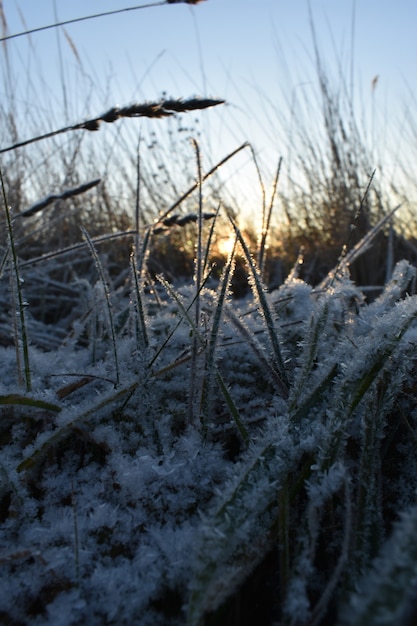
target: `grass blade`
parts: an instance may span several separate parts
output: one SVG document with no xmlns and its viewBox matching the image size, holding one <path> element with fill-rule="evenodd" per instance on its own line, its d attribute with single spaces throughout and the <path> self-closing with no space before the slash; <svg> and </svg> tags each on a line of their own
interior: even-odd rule
<svg viewBox="0 0 417 626">
<path fill-rule="evenodd" d="M 260 308 L 266 324 L 275 359 L 276 368 L 282 381 L 283 387 L 288 391 L 289 384 L 283 360 L 275 326 L 271 312 L 266 298 L 265 291 L 261 278 L 244 239 L 239 229 L 233 220 L 229 218 L 230 219 L 240 244 L 244 252 L 251 274 L 254 294 L 260 304 Z"/>
<path fill-rule="evenodd" d="M 111 297 L 107 282 L 104 274 L 104 270 L 94 245 L 88 233 L 85 228 L 81 226 L 82 232 L 87 242 L 94 260 L 96 268 L 98 272 L 105 296 L 110 330 L 114 361 L 116 373 L 116 387 L 120 381 L 120 374 L 115 329 L 112 311 Z"/>
</svg>

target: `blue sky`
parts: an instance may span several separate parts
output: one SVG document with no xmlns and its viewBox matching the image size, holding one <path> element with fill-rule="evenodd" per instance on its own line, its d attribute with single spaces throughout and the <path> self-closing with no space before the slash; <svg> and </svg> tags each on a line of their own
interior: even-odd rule
<svg viewBox="0 0 417 626">
<path fill-rule="evenodd" d="M 267 166 L 281 155 L 286 159 L 282 123 L 289 120 L 289 103 L 302 89 L 308 100 L 316 85 L 308 4 L 307 0 L 208 0 L 192 7 L 184 4 L 160 6 L 69 25 L 65 28 L 82 62 L 85 84 L 79 84 L 76 55 L 61 31 L 61 62 L 58 54 L 56 30 L 47 31 L 7 42 L 8 49 L 23 77 L 30 58 L 36 57 L 36 65 L 47 78 L 50 100 L 59 104 L 61 100 L 59 81 L 63 70 L 68 86 L 69 107 L 67 114 L 71 121 L 101 112 L 105 107 L 160 97 L 163 91 L 174 97 L 205 95 L 226 98 L 229 106 L 205 112 L 199 117 L 207 162 L 213 163 L 245 140 L 251 141 Z M 344 75 L 353 79 L 354 100 L 377 119 L 375 136 L 384 139 L 388 119 L 393 129 L 400 122 L 404 103 L 408 101 L 415 82 L 417 69 L 417 44 L 415 38 L 417 7 L 415 0 L 336 0 L 311 0 L 310 4 L 322 57 L 330 74 L 337 80 L 341 66 Z M 115 0 L 18 0 L 2 0 L 10 33 L 55 22 L 55 14 L 62 20 L 135 5 L 140 2 Z M 376 91 L 371 90 L 372 79 L 379 75 Z M 84 92 L 90 84 L 88 100 Z M 58 124 L 60 112 L 54 115 Z"/>
</svg>

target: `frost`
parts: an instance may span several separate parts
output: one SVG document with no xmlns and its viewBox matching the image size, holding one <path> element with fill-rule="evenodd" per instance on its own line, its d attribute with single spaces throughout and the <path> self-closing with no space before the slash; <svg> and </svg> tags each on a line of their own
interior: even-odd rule
<svg viewBox="0 0 417 626">
<path fill-rule="evenodd" d="M 416 542 L 417 522 L 417 510 L 415 506 L 402 516 L 401 521 L 397 523 L 393 534 L 382 550 L 381 554 L 375 561 L 369 573 L 359 581 L 357 592 L 351 598 L 348 606 L 343 608 L 341 624 L 345 626 L 352 624 L 358 625 L 379 624 L 385 625 L 392 624 L 414 623 L 416 606 L 415 602 L 417 590 Z"/>
<path fill-rule="evenodd" d="M 327 499 L 334 493 L 340 489 L 346 479 L 346 470 L 341 463 L 337 463 L 324 472 L 320 472 L 314 477 L 314 481 L 311 479 L 306 485 L 307 491 L 312 501 L 316 507 L 321 506 L 323 502 Z M 312 466 L 311 470 L 318 470 L 319 466 Z"/>
<path fill-rule="evenodd" d="M 414 512 L 402 517 L 387 545 L 385 539 L 401 509 L 416 503 L 416 453 L 417 297 L 406 294 L 415 269 L 402 262 L 377 300 L 369 304 L 346 274 L 319 292 L 294 277 L 270 295 L 253 279 L 257 295 L 238 302 L 228 300 L 222 311 L 211 361 L 206 358 L 218 296 L 215 290 L 202 290 L 198 355 L 193 363 L 190 349 L 195 332 L 184 312 L 194 305 L 195 289 L 185 285 L 178 290 L 178 303 L 162 292 L 157 306 L 151 296 L 144 296 L 149 346 L 142 350 L 130 321 L 118 330 L 117 345 L 122 380 L 117 387 L 105 316 L 97 314 L 93 336 L 81 323 L 72 340 L 46 351 L 30 346 L 34 390 L 26 395 L 17 384 L 13 349 L 0 347 L 4 373 L 0 385 L 2 420 L 0 474 L 2 584 L 0 588 L 0 616 L 14 623 L 52 624 L 150 624 L 199 626 L 254 575 L 270 576 L 264 562 L 279 548 L 273 585 L 281 591 L 275 602 L 275 621 L 319 623 L 329 606 L 333 612 L 340 597 L 355 616 L 389 615 L 398 620 L 409 605 L 414 590 L 399 591 L 416 576 Z M 115 319 L 130 313 L 128 297 L 113 302 Z M 389 608 L 375 598 L 389 596 L 393 601 Z M 190 388 L 196 399 L 190 413 Z M 227 395 L 216 376 L 221 374 Z"/>
</svg>

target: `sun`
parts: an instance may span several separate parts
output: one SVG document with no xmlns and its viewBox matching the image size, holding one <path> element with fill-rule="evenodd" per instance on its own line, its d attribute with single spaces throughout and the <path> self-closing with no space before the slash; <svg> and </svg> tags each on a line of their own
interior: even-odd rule
<svg viewBox="0 0 417 626">
<path fill-rule="evenodd" d="M 217 250 L 221 256 L 228 257 L 232 251 L 235 245 L 236 240 L 236 236 L 231 233 L 230 234 L 218 237 L 216 242 Z"/>
</svg>

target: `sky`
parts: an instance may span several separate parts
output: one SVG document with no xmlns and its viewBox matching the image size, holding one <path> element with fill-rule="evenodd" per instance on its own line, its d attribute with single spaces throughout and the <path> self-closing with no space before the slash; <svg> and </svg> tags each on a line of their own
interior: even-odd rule
<svg viewBox="0 0 417 626">
<path fill-rule="evenodd" d="M 211 165 L 245 141 L 251 142 L 270 178 L 279 156 L 288 159 L 288 131 L 291 126 L 294 100 L 300 95 L 313 102 L 317 88 L 309 7 L 312 15 L 320 53 L 329 74 L 336 82 L 342 71 L 357 106 L 371 118 L 372 139 L 391 155 L 401 152 L 402 134 L 398 131 L 404 119 L 404 107 L 412 100 L 417 68 L 417 45 L 415 37 L 417 6 L 414 0 L 310 0 L 206 0 L 194 6 L 179 4 L 157 6 L 68 25 L 63 29 L 45 31 L 7 41 L 7 49 L 17 73 L 23 77 L 29 65 L 47 77 L 42 93 L 45 107 L 54 101 L 56 123 L 84 119 L 115 105 L 160 98 L 164 92 L 171 97 L 205 96 L 225 98 L 227 105 L 202 112 L 199 118 L 200 136 L 207 165 Z M 137 5 L 133 0 L 97 0 L 2 0 L 9 34 L 60 21 Z M 234 160 L 235 171 L 243 172 L 251 159 L 247 153 Z M 234 181 L 240 190 L 254 173 L 253 165 L 248 165 L 252 172 Z M 312 103 L 310 124 L 315 128 L 320 124 Z M 60 79 L 64 74 L 67 87 L 65 108 Z M 387 134 L 392 134 L 395 146 L 386 143 Z M 79 79 L 81 65 L 84 80 Z"/>
</svg>

